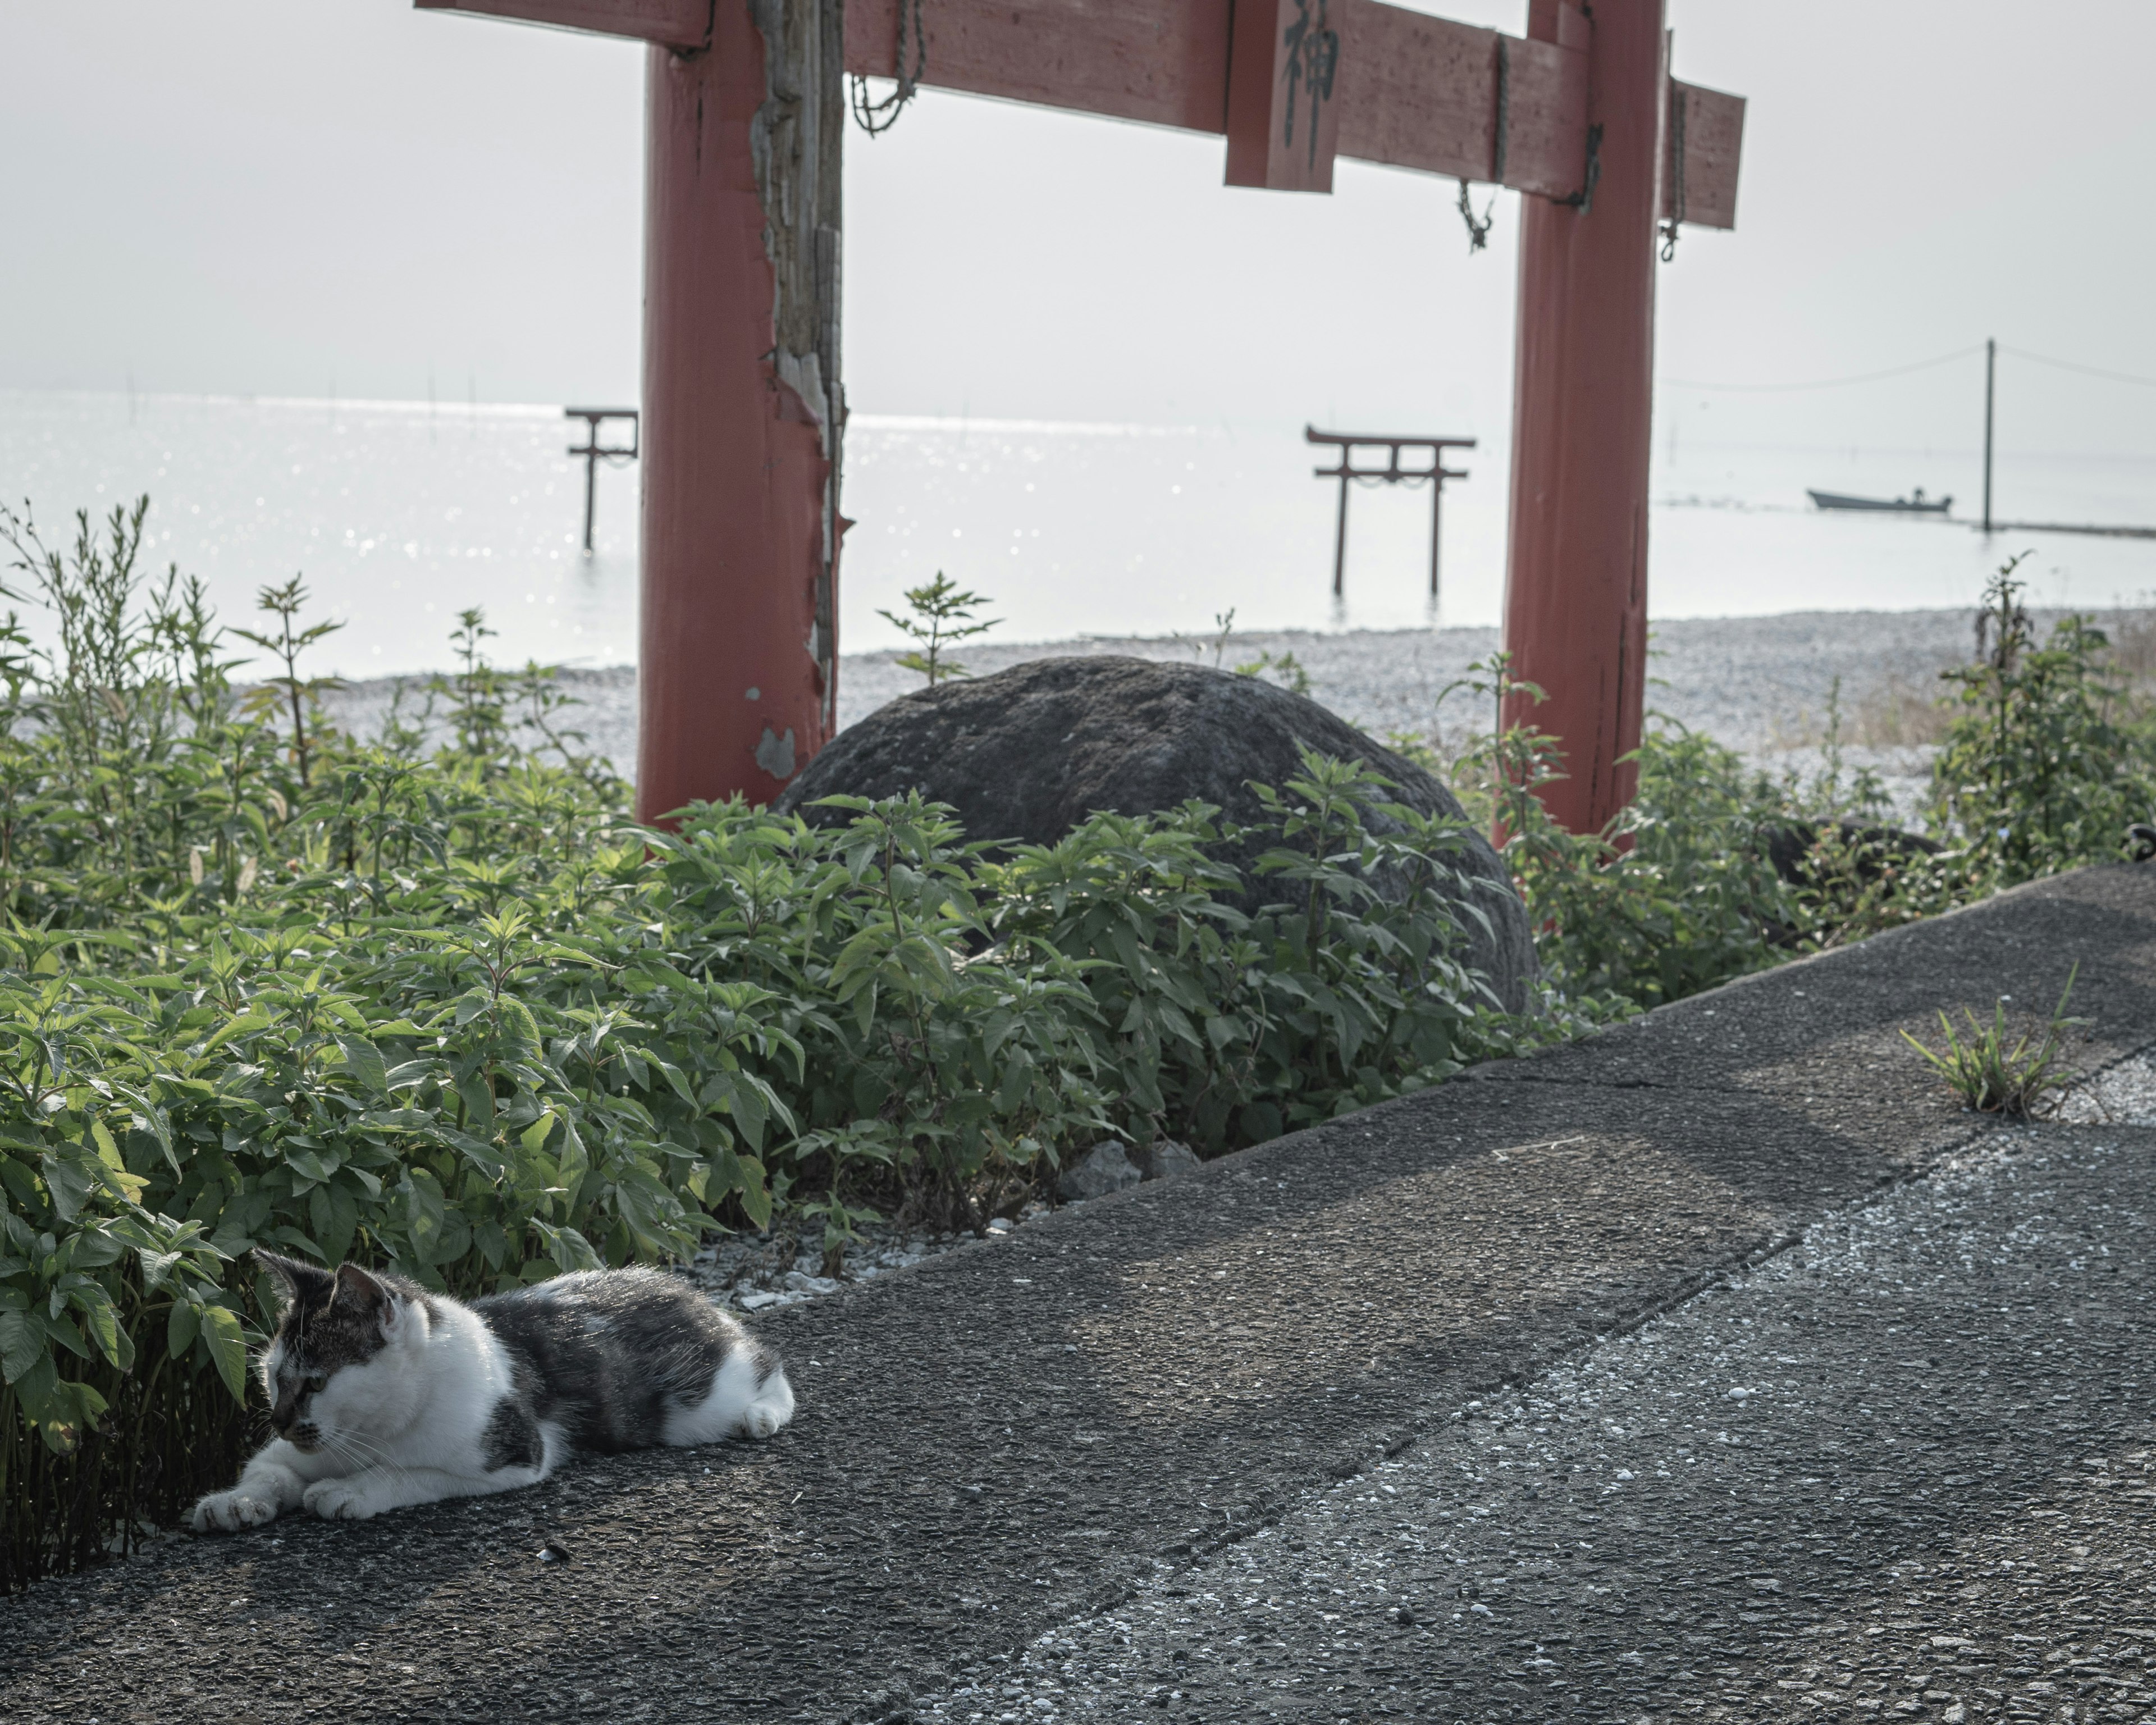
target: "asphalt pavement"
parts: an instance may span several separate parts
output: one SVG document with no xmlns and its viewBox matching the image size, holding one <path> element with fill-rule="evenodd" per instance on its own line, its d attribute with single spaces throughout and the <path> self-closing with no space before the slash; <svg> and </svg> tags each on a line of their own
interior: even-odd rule
<svg viewBox="0 0 2156 1725">
<path fill-rule="evenodd" d="M 924 1722 L 1126 1717 L 1245 1720 L 2142 1719 L 2156 1706 L 2156 1367 L 2149 1342 L 2156 1131 L 2111 1128 L 1997 1134 L 1928 1178 L 1815 1224 L 1792 1250 L 1522 1387 L 1473 1402 L 1436 1430 L 1208 1559 L 1168 1564 L 1113 1609 L 1047 1632 L 1016 1658 L 988 1661 L 915 1707 Z"/>
<path fill-rule="evenodd" d="M 788 1361 L 802 1414 L 775 1441 L 582 1463 L 538 1490 L 334 1525 L 293 1520 L 231 1539 L 183 1541 L 0 1604 L 0 1715 L 12 1721 L 869 1720 L 1077 1717 L 1576 1718 L 1694 1717 L 2137 1717 L 2143 1561 L 2146 1132 L 2105 1124 L 2003 1135 L 1959 1111 L 1898 1033 L 2004 993 L 2047 1009 L 2076 963 L 2084 1064 L 2112 1065 L 2156 1044 L 2156 870 L 2092 870 L 1681 1004 L 1619 1031 L 1337 1122 L 758 1320 Z"/>
</svg>

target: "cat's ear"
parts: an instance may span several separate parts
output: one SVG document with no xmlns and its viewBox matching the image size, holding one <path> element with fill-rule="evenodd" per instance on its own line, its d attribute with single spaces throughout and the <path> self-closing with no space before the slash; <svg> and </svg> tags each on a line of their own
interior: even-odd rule
<svg viewBox="0 0 2156 1725">
<path fill-rule="evenodd" d="M 393 1310 L 391 1292 L 380 1281 L 362 1267 L 350 1262 L 341 1264 L 336 1273 L 332 1304 L 341 1312 L 372 1317 L 386 1323 Z"/>
<path fill-rule="evenodd" d="M 275 1277 L 288 1299 L 296 1299 L 310 1291 L 326 1291 L 331 1280 L 328 1273 L 316 1266 L 279 1255 L 257 1246 L 251 1255 Z"/>
</svg>

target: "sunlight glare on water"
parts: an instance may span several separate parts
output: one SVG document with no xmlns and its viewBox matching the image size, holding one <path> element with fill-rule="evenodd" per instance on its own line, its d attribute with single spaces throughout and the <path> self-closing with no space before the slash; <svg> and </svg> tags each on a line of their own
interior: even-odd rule
<svg viewBox="0 0 2156 1725">
<path fill-rule="evenodd" d="M 319 614 L 344 618 L 347 626 L 321 649 L 322 668 L 356 675 L 433 667 L 448 661 L 446 639 L 461 608 L 482 606 L 500 639 L 488 644 L 499 659 L 614 665 L 634 657 L 634 477 L 618 471 L 602 476 L 596 557 L 581 555 L 582 467 L 564 453 L 580 432 L 550 408 L 138 397 L 94 394 L 0 391 L 0 499 L 31 501 L 48 545 L 69 534 L 77 507 L 99 515 L 146 491 L 151 499 L 144 558 L 160 573 L 170 563 L 206 581 L 224 622 L 244 623 L 260 585 L 304 573 Z"/>
<path fill-rule="evenodd" d="M 321 669 L 356 676 L 440 666 L 459 609 L 485 608 L 497 659 L 601 665 L 635 656 L 637 473 L 626 465 L 601 470 L 595 556 L 579 551 L 583 467 L 565 452 L 583 434 L 554 408 L 0 392 L 0 499 L 30 501 L 50 542 L 80 506 L 100 512 L 147 490 L 155 562 L 203 576 L 227 622 L 244 622 L 260 585 L 304 572 L 323 614 L 348 623 L 324 648 Z M 1414 627 L 1428 623 L 1428 490 L 1357 487 L 1352 503 L 1346 606 L 1335 608 L 1330 593 L 1336 485 L 1312 473 L 1332 457 L 1306 444 L 1299 424 L 1130 426 L 856 415 L 849 431 L 840 639 L 848 650 L 889 646 L 897 637 L 876 614 L 939 570 L 990 597 L 1005 641 L 1204 630 L 1232 606 L 1239 629 Z M 1719 448 L 1659 447 L 1650 521 L 1650 612 L 1663 618 L 1967 605 L 2005 553 L 2029 547 L 2035 597 L 2047 603 L 2102 605 L 2156 588 L 2156 542 L 2010 533 L 1989 542 L 1956 522 L 1817 514 L 1805 502 L 1806 486 L 1881 495 L 1955 493 L 1958 523 L 1972 516 L 1979 480 L 1974 452 Z M 1471 475 L 1445 492 L 1443 623 L 1489 624 L 1501 611 L 1507 489 L 1503 437 L 1452 456 Z M 2156 521 L 2156 460 L 2020 456 L 2001 461 L 1999 515 L 2018 520 Z"/>
</svg>

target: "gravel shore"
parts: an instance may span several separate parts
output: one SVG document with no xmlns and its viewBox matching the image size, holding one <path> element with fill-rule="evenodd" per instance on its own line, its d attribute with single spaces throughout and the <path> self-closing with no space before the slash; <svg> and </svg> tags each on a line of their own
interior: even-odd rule
<svg viewBox="0 0 2156 1725">
<path fill-rule="evenodd" d="M 1972 637 L 1971 614 L 1958 610 L 1902 613 L 1799 613 L 1768 618 L 1682 619 L 1656 624 L 1651 631 L 1650 706 L 1687 727 L 1704 731 L 1748 753 L 1769 751 L 1815 734 L 1838 679 L 1845 706 L 1889 686 L 1929 685 L 1941 668 L 1966 659 Z M 1211 639 L 1094 637 L 1062 643 L 981 646 L 960 656 L 976 675 L 1050 654 L 1118 654 L 1236 665 L 1290 653 L 1309 674 L 1313 697 L 1372 734 L 1485 726 L 1490 722 L 1481 698 L 1461 689 L 1439 704 L 1445 691 L 1502 645 L 1495 628 L 1233 634 L 1222 644 Z M 848 656 L 842 667 L 841 718 L 848 723 L 921 684 L 917 675 L 898 669 L 891 653 Z"/>
<path fill-rule="evenodd" d="M 1712 735 L 1765 766 L 1809 771 L 1835 691 L 1858 747 L 1853 762 L 1881 771 L 1904 796 L 1928 762 L 1921 742 L 1895 737 L 1881 716 L 1936 691 L 1938 670 L 1969 655 L 1973 613 L 1956 611 L 1799 613 L 1763 618 L 1679 619 L 1653 626 L 1650 707 L 1672 722 Z M 1237 665 L 1291 655 L 1309 675 L 1312 696 L 1373 735 L 1438 731 L 1448 739 L 1489 724 L 1486 699 L 1455 685 L 1501 644 L 1494 628 L 1243 634 L 1217 638 L 1090 636 L 1061 642 L 971 644 L 959 656 L 973 675 L 985 675 L 1031 659 L 1062 655 L 1116 655 Z M 567 720 L 626 773 L 635 753 L 635 670 L 625 666 L 563 671 L 562 681 L 583 703 Z M 839 714 L 847 726 L 921 683 L 887 651 L 843 656 Z M 383 679 L 352 684 L 327 703 L 340 722 L 366 735 L 377 729 L 399 683 L 415 692 L 420 679 Z"/>
</svg>

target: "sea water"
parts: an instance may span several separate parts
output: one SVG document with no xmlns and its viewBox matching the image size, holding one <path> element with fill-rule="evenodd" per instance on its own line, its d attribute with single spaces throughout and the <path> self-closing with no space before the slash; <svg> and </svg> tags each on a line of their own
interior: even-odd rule
<svg viewBox="0 0 2156 1725">
<path fill-rule="evenodd" d="M 637 473 L 625 462 L 600 470 L 593 553 L 582 552 L 584 465 L 566 453 L 583 431 L 556 408 L 0 391 L 0 501 L 30 505 L 48 543 L 71 537 L 75 509 L 99 514 L 148 494 L 145 562 L 202 577 L 228 622 L 246 622 L 262 585 L 304 575 L 319 614 L 343 620 L 316 668 L 358 676 L 441 666 L 459 612 L 482 608 L 498 660 L 609 665 L 635 657 Z M 1001 640 L 1047 640 L 1089 634 L 1207 634 L 1231 610 L 1238 630 L 1489 624 L 1502 609 L 1507 480 L 1502 436 L 1448 457 L 1467 473 L 1442 495 L 1441 594 L 1430 606 L 1428 488 L 1356 485 L 1351 495 L 1343 599 L 1332 595 L 1338 485 L 1313 472 L 1335 460 L 1291 422 L 1126 425 L 915 418 L 856 413 L 847 438 L 840 627 L 846 649 L 890 646 L 899 638 L 879 614 L 939 572 L 986 597 Z M 2156 590 L 2156 542 L 1971 531 L 1981 474 L 1973 450 L 1744 448 L 1663 442 L 1656 448 L 1649 532 L 1650 614 L 1666 618 L 1970 605 L 2003 557 L 2025 550 L 2034 597 L 2045 603 L 2104 606 Z M 2013 455 L 1999 462 L 1997 515 L 2015 521 L 2156 523 L 2156 459 Z M 1893 497 L 1917 486 L 1955 497 L 1953 520 L 1823 514 L 1809 506 L 1807 487 Z"/>
</svg>

